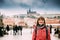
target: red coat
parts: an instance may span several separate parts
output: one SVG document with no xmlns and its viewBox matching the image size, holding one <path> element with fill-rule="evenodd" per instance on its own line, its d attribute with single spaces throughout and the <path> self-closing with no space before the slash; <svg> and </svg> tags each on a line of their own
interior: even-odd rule
<svg viewBox="0 0 60 40">
<path fill-rule="evenodd" d="M 37 31 L 36 40 L 46 40 L 46 28 L 42 28 L 44 29 L 38 29 Z M 52 40 L 50 38 L 50 30 L 48 28 L 48 40 Z M 35 36 L 35 31 L 33 31 L 32 40 L 34 40 Z"/>
</svg>

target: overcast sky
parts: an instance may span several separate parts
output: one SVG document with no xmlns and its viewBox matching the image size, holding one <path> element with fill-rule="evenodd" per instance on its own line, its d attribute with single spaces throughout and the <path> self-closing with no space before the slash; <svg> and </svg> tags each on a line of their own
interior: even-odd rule
<svg viewBox="0 0 60 40">
<path fill-rule="evenodd" d="M 46 11 L 50 12 L 48 13 L 53 12 L 58 12 L 59 14 L 60 8 L 60 0 L 0 0 L 0 12 L 4 13 L 6 15 L 7 14 L 8 15 L 17 14 L 21 14 L 19 13 L 24 14 L 26 14 L 26 11 L 29 9 L 31 9 L 38 12 L 38 13 L 42 13 Z M 11 13 L 12 14 L 10 14 L 10 13 Z"/>
</svg>

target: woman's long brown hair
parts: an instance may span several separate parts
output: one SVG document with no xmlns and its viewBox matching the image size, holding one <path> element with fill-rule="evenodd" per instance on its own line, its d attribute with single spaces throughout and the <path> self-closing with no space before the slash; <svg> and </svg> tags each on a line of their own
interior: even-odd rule
<svg viewBox="0 0 60 40">
<path fill-rule="evenodd" d="M 44 17 L 40 17 L 37 19 L 37 27 L 39 24 L 38 20 L 39 22 L 39 20 L 43 20 L 44 22 L 44 27 L 46 25 L 45 20 L 45 18 Z"/>
</svg>

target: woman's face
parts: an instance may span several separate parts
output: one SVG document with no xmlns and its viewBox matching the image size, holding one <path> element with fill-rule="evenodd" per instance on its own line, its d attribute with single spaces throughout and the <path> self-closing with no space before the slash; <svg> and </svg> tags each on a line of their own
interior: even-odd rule
<svg viewBox="0 0 60 40">
<path fill-rule="evenodd" d="M 44 20 L 40 20 L 37 22 L 41 25 L 44 24 Z"/>
</svg>

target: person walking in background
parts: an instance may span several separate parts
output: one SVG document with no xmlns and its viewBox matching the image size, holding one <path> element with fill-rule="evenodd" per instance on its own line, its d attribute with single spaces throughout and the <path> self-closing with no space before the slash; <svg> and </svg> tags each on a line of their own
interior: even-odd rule
<svg viewBox="0 0 60 40">
<path fill-rule="evenodd" d="M 8 34 L 8 32 L 10 29 L 8 24 L 6 27 L 6 34 Z"/>
<path fill-rule="evenodd" d="M 19 26 L 19 29 L 22 36 L 22 26 Z"/>
<path fill-rule="evenodd" d="M 46 26 L 45 19 L 43 17 L 39 17 L 37 21 L 37 23 L 34 28 L 34 30 L 32 36 L 32 40 L 51 40 L 50 37 L 50 31 Z"/>
<path fill-rule="evenodd" d="M 18 31 L 18 29 L 17 25 L 14 25 L 13 28 L 13 35 L 16 35 Z"/>
<path fill-rule="evenodd" d="M 60 38 L 60 26 L 58 26 L 58 38 Z"/>
<path fill-rule="evenodd" d="M 10 30 L 9 25 L 8 24 L 6 28 L 7 32 Z"/>
<path fill-rule="evenodd" d="M 50 33 L 52 33 L 52 25 L 50 25 Z"/>
<path fill-rule="evenodd" d="M 56 32 L 56 28 L 53 30 L 55 31 L 54 34 L 55 36 Z"/>
<path fill-rule="evenodd" d="M 18 28 L 16 24 L 15 26 L 16 34 L 18 32 Z"/>
<path fill-rule="evenodd" d="M 13 35 L 16 35 L 16 29 L 14 24 L 13 27 Z"/>
<path fill-rule="evenodd" d="M 0 37 L 3 37 L 4 35 L 3 31 L 3 27 L 1 25 L 0 28 Z"/>
</svg>

